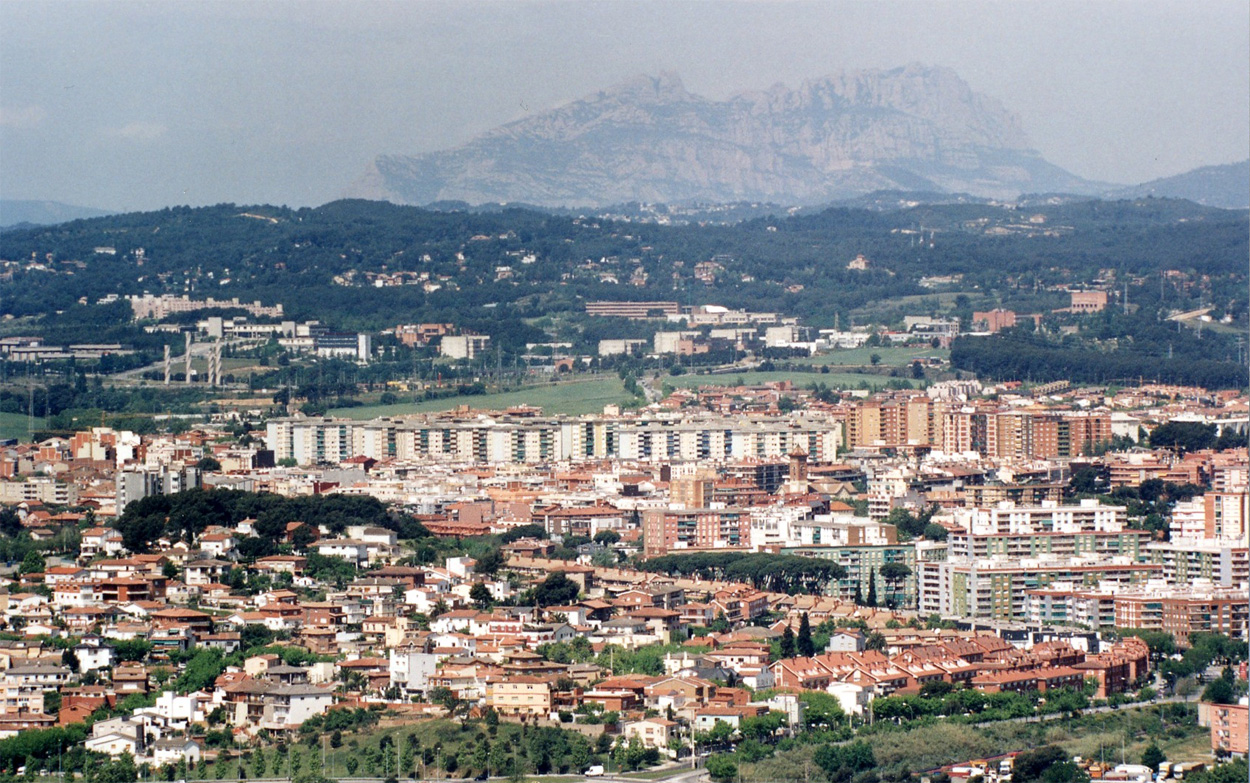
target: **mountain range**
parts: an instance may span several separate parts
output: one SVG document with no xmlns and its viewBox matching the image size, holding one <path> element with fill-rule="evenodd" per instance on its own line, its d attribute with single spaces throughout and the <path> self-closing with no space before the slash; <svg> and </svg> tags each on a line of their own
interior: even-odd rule
<svg viewBox="0 0 1250 783">
<path fill-rule="evenodd" d="M 1250 209 L 1250 160 L 1237 163 L 1201 167 L 1175 176 L 1153 180 L 1134 187 L 1116 190 L 1105 195 L 1110 198 L 1132 199 L 1149 197 L 1182 198 L 1202 205 L 1233 209 Z"/>
<path fill-rule="evenodd" d="M 54 201 L 34 200 L 0 199 L 0 228 L 15 228 L 25 226 L 52 225 L 78 219 L 105 216 L 113 213 L 104 210 L 72 205 Z"/>
<path fill-rule="evenodd" d="M 1013 198 L 1022 193 L 1100 194 L 1112 186 L 1086 180 L 1048 162 L 1033 148 L 1017 117 L 992 98 L 976 93 L 954 72 L 946 68 L 911 65 L 895 69 L 846 71 L 791 88 L 781 85 L 716 101 L 688 92 L 674 73 L 638 77 L 565 105 L 497 127 L 458 148 L 418 155 L 381 155 L 349 190 L 349 195 L 413 204 L 455 199 L 472 203 L 521 201 L 544 206 L 600 206 L 624 202 L 709 202 L 766 201 L 796 205 L 819 204 L 882 190 L 964 193 L 991 198 Z"/>
</svg>

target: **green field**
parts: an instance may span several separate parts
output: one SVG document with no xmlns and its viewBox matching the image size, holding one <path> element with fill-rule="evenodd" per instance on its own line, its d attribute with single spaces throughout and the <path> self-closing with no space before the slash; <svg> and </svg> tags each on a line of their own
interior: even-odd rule
<svg viewBox="0 0 1250 783">
<path fill-rule="evenodd" d="M 790 381 L 796 386 L 802 388 L 820 382 L 833 389 L 883 388 L 892 380 L 912 380 L 908 377 L 895 379 L 885 375 L 861 373 L 835 372 L 826 373 L 779 371 L 763 372 L 742 372 L 729 374 L 665 376 L 661 378 L 661 383 L 678 388 L 697 388 L 701 386 L 713 386 L 732 387 L 740 384 L 755 385 L 779 381 Z M 911 381 L 914 386 L 919 386 L 919 382 Z"/>
<path fill-rule="evenodd" d="M 818 365 L 862 367 L 871 365 L 871 358 L 874 354 L 880 357 L 880 366 L 899 367 L 909 365 L 913 360 L 934 357 L 949 360 L 949 350 L 927 346 L 897 347 L 890 347 L 864 347 L 852 349 L 838 350 L 830 353 L 792 360 L 796 363 Z"/>
<path fill-rule="evenodd" d="M 16 413 L 0 413 L 0 438 L 16 438 L 20 440 L 28 440 L 28 431 L 29 421 L 27 415 Z M 41 429 L 44 425 L 44 418 L 34 418 L 33 423 L 36 430 Z"/>
<path fill-rule="evenodd" d="M 400 779 L 453 780 L 465 779 L 481 769 L 481 764 L 500 764 L 492 773 L 503 775 L 515 762 L 520 762 L 528 774 L 540 773 L 545 783 L 572 783 L 582 778 L 573 767 L 575 759 L 564 751 L 550 753 L 546 769 L 542 770 L 524 740 L 537 729 L 503 721 L 492 729 L 481 720 L 463 721 L 386 716 L 380 724 L 360 730 L 341 731 L 342 746 L 335 748 L 327 736 L 306 738 L 289 746 L 289 756 L 259 742 L 238 748 L 229 759 L 199 766 L 187 779 L 212 780 L 218 778 L 218 765 L 226 769 L 221 773 L 232 780 L 240 766 L 239 751 L 249 756 L 261 747 L 266 758 L 264 778 L 285 778 L 290 768 L 286 759 L 293 757 L 297 771 L 319 773 L 330 779 L 395 776 Z M 245 758 L 241 763 L 249 778 L 257 777 L 252 758 Z M 606 757 L 591 755 L 582 760 L 588 763 L 606 763 Z M 449 756 L 457 761 L 451 771 L 442 768 Z M 565 736 L 572 740 L 575 732 L 568 731 Z M 423 758 L 430 748 L 438 751 Z M 489 753 L 497 744 L 499 748 L 494 755 Z M 479 756 L 482 745 L 487 752 Z"/>
<path fill-rule="evenodd" d="M 444 411 L 463 405 L 476 409 L 499 410 L 523 404 L 542 408 L 545 413 L 573 415 L 601 412 L 604 406 L 610 404 L 628 405 L 634 399 L 624 390 L 623 382 L 613 377 L 582 381 L 574 381 L 535 387 L 504 393 L 453 397 L 409 403 L 336 409 L 329 411 L 329 415 L 364 420 L 380 417 Z"/>
<path fill-rule="evenodd" d="M 1122 752 L 1125 761 L 1136 763 L 1147 745 L 1155 742 L 1170 761 L 1210 760 L 1209 730 L 1198 726 L 1193 705 L 1170 705 L 1166 707 L 1124 708 L 1104 713 L 1058 718 L 1040 723 L 1005 721 L 978 726 L 946 721 L 904 729 L 885 726 L 880 730 L 861 731 L 860 736 L 872 747 L 877 768 L 884 779 L 943 765 L 1053 744 L 1062 746 L 1068 754 L 1120 763 Z M 818 773 L 812 761 L 816 745 L 800 745 L 795 749 L 755 763 L 741 764 L 739 779 L 745 783 L 805 779 L 808 772 Z"/>
</svg>

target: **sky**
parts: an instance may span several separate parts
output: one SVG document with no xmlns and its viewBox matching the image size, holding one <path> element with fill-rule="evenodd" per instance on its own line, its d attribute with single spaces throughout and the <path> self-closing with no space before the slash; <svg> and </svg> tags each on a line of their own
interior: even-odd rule
<svg viewBox="0 0 1250 783">
<path fill-rule="evenodd" d="M 792 86 L 845 69 L 892 68 L 914 62 L 951 67 L 975 90 L 998 100 L 1018 116 L 1035 146 L 1049 161 L 1091 180 L 1129 184 L 1250 157 L 1250 4 L 1242 0 L 998 0 L 719 1 L 626 0 L 565 2 L 320 0 L 182 0 L 178 2 L 4 0 L 0 5 L 0 198 L 49 200 L 119 211 L 217 203 L 319 205 L 340 196 L 378 154 L 413 154 L 455 147 L 500 124 L 579 98 L 639 74 L 679 73 L 687 90 L 715 100 L 780 82 Z"/>
</svg>

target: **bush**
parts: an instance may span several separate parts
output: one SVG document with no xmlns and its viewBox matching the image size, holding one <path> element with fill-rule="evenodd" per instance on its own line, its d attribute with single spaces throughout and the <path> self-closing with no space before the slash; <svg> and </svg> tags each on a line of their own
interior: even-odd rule
<svg viewBox="0 0 1250 783">
<path fill-rule="evenodd" d="M 714 754 L 707 759 L 706 770 L 713 780 L 719 783 L 726 783 L 735 779 L 738 773 L 737 765 L 728 754 Z"/>
</svg>

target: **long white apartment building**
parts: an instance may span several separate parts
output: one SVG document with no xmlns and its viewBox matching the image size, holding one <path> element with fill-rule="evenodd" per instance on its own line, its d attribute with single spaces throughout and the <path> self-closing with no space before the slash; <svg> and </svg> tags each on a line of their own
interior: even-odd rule
<svg viewBox="0 0 1250 783">
<path fill-rule="evenodd" d="M 796 450 L 806 453 L 814 461 L 834 460 L 843 439 L 841 422 L 808 416 L 762 420 L 743 417 L 616 417 L 604 415 L 573 418 L 484 417 L 470 420 L 434 416 L 409 419 L 378 419 L 363 422 L 344 419 L 291 417 L 268 421 L 266 442 L 278 461 L 289 459 L 300 465 L 335 463 L 357 456 L 383 459 L 493 463 L 541 463 L 615 458 L 645 462 L 722 461 L 756 459 L 783 459 Z"/>
<path fill-rule="evenodd" d="M 1012 501 L 1004 501 L 990 508 L 957 508 L 952 511 L 954 525 L 974 535 L 1032 535 L 1048 533 L 1121 532 L 1127 523 L 1127 507 L 1104 505 L 1093 499 L 1083 499 L 1076 505 L 1044 500 L 1038 505 L 1019 505 Z"/>
<path fill-rule="evenodd" d="M 1028 592 L 1059 583 L 1092 586 L 1103 583 L 1137 584 L 1161 575 L 1161 567 L 1156 564 L 1138 562 L 1129 557 L 1045 557 L 1025 558 L 992 557 L 985 559 L 955 558 L 942 561 L 917 562 L 917 583 L 920 614 L 1026 621 L 1029 616 Z"/>
<path fill-rule="evenodd" d="M 898 541 L 895 526 L 867 518 L 844 513 L 836 514 L 812 515 L 806 506 L 763 506 L 750 511 L 751 547 L 755 552 L 780 548 L 811 547 L 855 547 L 896 545 Z"/>
</svg>

